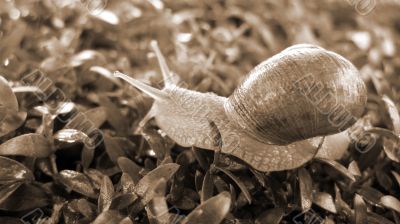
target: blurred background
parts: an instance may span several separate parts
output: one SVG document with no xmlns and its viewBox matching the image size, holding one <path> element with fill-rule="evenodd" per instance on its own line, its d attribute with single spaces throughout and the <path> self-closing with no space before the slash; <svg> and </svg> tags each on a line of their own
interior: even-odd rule
<svg viewBox="0 0 400 224">
<path fill-rule="evenodd" d="M 153 150 L 161 137 L 150 138 L 133 132 L 151 105 L 151 100 L 142 96 L 140 92 L 111 76 L 116 69 L 159 88 L 163 86 L 157 61 L 149 46 L 150 41 L 157 40 L 170 68 L 181 77 L 188 88 L 228 96 L 254 66 L 289 46 L 299 43 L 311 43 L 339 53 L 354 63 L 368 87 L 369 101 L 362 125 L 393 128 L 381 102 L 381 97 L 387 95 L 397 107 L 400 102 L 400 2 L 396 0 L 223 0 L 217 1 L 125 0 L 0 0 L 0 74 L 7 79 L 12 87 L 22 86 L 21 78 L 39 68 L 65 95 L 79 111 L 87 111 L 100 105 L 108 111 L 97 110 L 91 115 L 95 118 L 109 123 L 100 127 L 107 136 L 117 136 L 113 140 L 130 147 L 125 155 L 136 162 L 144 175 L 161 163 L 158 152 Z M 291 171 L 264 176 L 236 164 L 232 170 L 241 170 L 238 175 L 253 195 L 253 204 L 248 206 L 243 193 L 238 196 L 228 223 L 252 223 L 256 220 L 282 220 L 283 214 L 288 215 L 281 223 L 291 223 L 300 213 L 302 221 L 305 215 L 300 212 L 292 213 L 299 198 L 293 179 L 297 171 Z M 360 167 L 359 173 L 361 194 L 369 201 L 369 221 L 374 220 L 378 223 L 399 223 L 399 214 L 376 206 L 382 193 L 399 196 L 400 170 L 397 156 L 389 157 L 398 163 L 393 163 L 383 156 L 381 141 L 370 153 L 347 156 L 340 162 L 344 165 L 353 164 L 353 168 L 336 168 L 341 172 L 354 172 L 354 163 Z M 329 179 L 318 164 L 306 168 L 313 174 L 314 184 L 328 199 L 328 205 L 320 204 L 319 208 L 311 207 L 328 223 L 348 223 L 357 208 L 352 204 L 355 190 L 343 183 L 341 178 Z M 65 199 L 80 197 L 53 190 L 51 166 L 50 160 L 38 167 L 32 158 L 17 158 L 20 162 L 35 170 L 36 180 L 54 197 L 18 209 L 0 202 L 0 215 L 20 217 L 35 208 L 43 208 L 47 216 L 60 215 L 60 208 L 76 208 L 76 204 L 63 205 Z M 57 160 L 52 161 L 60 170 L 66 169 L 82 171 L 89 167 L 97 169 L 111 177 L 114 183 L 118 182 L 116 160 L 120 155 L 108 150 L 118 148 L 116 143 L 110 146 L 106 141 L 106 152 L 103 147 L 86 162 L 81 159 L 81 147 L 62 146 L 69 149 L 57 151 Z M 46 129 L 46 125 L 37 109 L 33 109 L 39 102 L 34 102 L 23 93 L 17 93 L 21 111 L 28 111 L 28 119 L 21 128 L 1 140 L 6 140 L 21 133 Z M 184 192 L 184 201 L 168 199 L 168 203 L 186 215 L 195 208 L 199 200 L 196 192 L 193 171 Z M 342 209 L 337 214 L 329 208 L 337 183 L 343 190 L 342 195 L 350 210 Z M 190 151 L 178 150 L 171 156 L 178 163 L 185 161 L 196 161 Z M 143 210 L 136 218 L 137 223 L 148 223 Z M 75 213 L 69 210 L 63 214 L 65 224 Z M 279 199 L 284 200 L 285 210 L 276 210 Z M 400 210 L 400 202 L 394 201 L 387 206 Z M 92 212 L 90 217 L 80 223 L 87 223 L 95 218 L 97 213 Z M 181 192 L 183 188 L 172 188 L 170 194 Z M 268 181 L 267 185 L 259 184 L 260 176 Z M 96 207 L 96 199 L 84 204 Z M 41 194 L 32 193 L 34 199 L 43 198 Z M 206 157 L 211 161 L 212 155 L 206 153 Z M 70 182 L 62 183 L 71 188 Z M 274 219 L 269 214 L 279 216 Z M 168 150 L 174 145 L 169 143 Z M 205 172 L 199 172 L 202 178 Z M 185 177 L 183 170 L 180 175 Z"/>
<path fill-rule="evenodd" d="M 71 99 L 76 96 L 76 88 L 90 83 L 97 91 L 108 91 L 110 86 L 100 80 L 96 83 L 98 73 L 119 70 L 159 84 L 160 78 L 158 67 L 154 56 L 149 50 L 149 41 L 157 40 L 172 69 L 181 76 L 190 87 L 202 91 L 212 91 L 222 95 L 229 95 L 243 76 L 257 64 L 287 47 L 297 43 L 313 43 L 337 52 L 349 59 L 361 70 L 365 82 L 375 85 L 376 91 L 388 91 L 398 101 L 396 90 L 399 83 L 400 58 L 398 53 L 400 26 L 399 2 L 395 0 L 338 0 L 248 1 L 233 0 L 229 1 L 201 1 L 121 0 L 117 1 L 101 0 L 45 0 L 41 1 L 3 0 L 0 4 L 0 72 L 7 78 L 16 80 L 34 68 L 40 68 L 54 79 L 63 79 L 55 74 L 70 69 L 69 89 L 65 89 Z M 385 89 L 389 82 L 393 88 Z"/>
</svg>

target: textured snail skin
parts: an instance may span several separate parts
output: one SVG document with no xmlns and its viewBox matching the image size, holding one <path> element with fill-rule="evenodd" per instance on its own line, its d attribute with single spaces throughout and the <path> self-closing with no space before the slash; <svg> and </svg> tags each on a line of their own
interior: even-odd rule
<svg viewBox="0 0 400 224">
<path fill-rule="evenodd" d="M 331 136 L 321 136 L 339 132 L 347 128 L 363 112 L 366 101 L 366 89 L 355 67 L 344 58 L 334 53 L 312 45 L 296 45 L 287 49 L 258 65 L 249 75 L 245 82 L 228 98 L 209 93 L 202 93 L 178 87 L 168 76 L 169 72 L 165 64 L 165 60 L 156 49 L 166 85 L 162 90 L 155 89 L 120 73 L 116 76 L 124 79 L 154 98 L 154 103 L 148 115 L 154 117 L 159 127 L 172 139 L 178 144 L 185 147 L 193 146 L 214 151 L 220 150 L 224 153 L 232 155 L 244 161 L 254 168 L 261 171 L 277 171 L 297 168 L 312 159 L 316 154 L 321 145 L 325 144 L 324 139 Z M 332 92 L 334 100 L 323 107 L 323 113 L 309 100 L 310 96 L 315 98 L 315 94 L 309 95 L 308 76 L 322 85 L 322 92 Z M 340 127 L 331 125 L 327 111 L 336 116 L 340 111 L 330 111 L 330 106 L 341 105 L 348 111 L 352 119 L 343 121 Z"/>
<path fill-rule="evenodd" d="M 163 89 L 168 93 L 172 100 L 167 102 L 155 101 L 153 107 L 155 118 L 158 125 L 165 133 L 179 145 L 187 147 L 195 146 L 201 148 L 216 151 L 220 149 L 222 153 L 230 154 L 244 161 L 254 168 L 261 171 L 277 171 L 297 168 L 312 159 L 318 151 L 319 146 L 324 138 L 318 137 L 292 143 L 288 145 L 273 145 L 263 143 L 252 137 L 228 118 L 223 107 L 228 98 L 218 96 L 210 93 L 201 93 L 190 90 L 175 87 L 172 89 Z M 216 133 L 211 124 L 212 121 L 216 126 L 222 140 L 221 149 L 215 142 Z"/>
<path fill-rule="evenodd" d="M 337 133 L 346 129 L 354 123 L 363 113 L 367 98 L 367 93 L 365 85 L 353 64 L 343 57 L 335 53 L 313 45 L 302 44 L 290 47 L 258 65 L 248 74 L 247 78 L 235 91 L 229 98 L 225 105 L 225 109 L 229 119 L 235 121 L 239 127 L 261 142 L 272 144 L 285 144 L 317 136 L 322 136 Z"/>
</svg>

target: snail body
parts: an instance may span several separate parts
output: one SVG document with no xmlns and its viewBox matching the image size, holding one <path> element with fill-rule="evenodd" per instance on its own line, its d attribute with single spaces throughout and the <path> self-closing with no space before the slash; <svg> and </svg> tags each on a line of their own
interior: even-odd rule
<svg viewBox="0 0 400 224">
<path fill-rule="evenodd" d="M 178 87 L 176 82 L 155 42 L 151 44 L 158 58 L 164 79 L 165 86 L 161 91 L 116 71 L 115 76 L 122 78 L 155 99 L 152 107 L 148 115 L 154 117 L 159 127 L 172 139 L 178 144 L 187 147 L 194 146 L 215 151 L 220 149 L 224 153 L 233 155 L 243 160 L 260 171 L 271 171 L 292 169 L 300 166 L 314 157 L 323 141 L 323 136 L 340 132 L 353 124 L 362 113 L 366 102 L 366 89 L 355 67 L 348 61 L 339 55 L 316 46 L 310 45 L 294 45 L 256 66 L 248 75 L 244 82 L 228 98 L 219 96 L 212 93 L 202 93 Z M 306 75 L 310 76 L 318 85 L 323 87 L 323 91 L 330 92 L 335 100 L 319 109 L 309 98 L 310 87 L 301 88 L 310 84 L 304 81 Z M 342 118 L 343 111 L 323 111 L 333 105 L 340 105 L 347 109 L 348 115 Z M 346 120 L 338 125 L 331 121 L 335 116 Z"/>
</svg>

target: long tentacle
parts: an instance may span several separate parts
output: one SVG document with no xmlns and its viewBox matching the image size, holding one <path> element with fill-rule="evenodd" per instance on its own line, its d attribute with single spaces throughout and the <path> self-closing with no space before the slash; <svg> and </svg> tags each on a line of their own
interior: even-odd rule
<svg viewBox="0 0 400 224">
<path fill-rule="evenodd" d="M 176 79 L 170 71 L 166 62 L 166 61 L 159 48 L 158 45 L 157 41 L 153 40 L 150 44 L 152 49 L 156 55 L 159 65 L 161 69 L 162 74 L 165 86 L 169 86 L 174 85 L 176 84 L 174 80 Z"/>
<path fill-rule="evenodd" d="M 164 100 L 168 98 L 168 95 L 160 90 L 146 84 L 140 81 L 129 76 L 118 71 L 115 71 L 114 74 L 115 77 L 118 77 L 126 81 L 143 92 L 151 97 L 156 100 Z"/>
</svg>

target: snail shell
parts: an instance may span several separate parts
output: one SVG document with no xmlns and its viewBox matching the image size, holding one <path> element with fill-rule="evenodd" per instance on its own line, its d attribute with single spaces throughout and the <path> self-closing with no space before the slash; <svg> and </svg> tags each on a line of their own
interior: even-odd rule
<svg viewBox="0 0 400 224">
<path fill-rule="evenodd" d="M 283 145 L 317 136 L 327 135 L 343 131 L 354 123 L 363 113 L 367 97 L 367 91 L 358 71 L 353 64 L 343 57 L 335 53 L 313 45 L 302 44 L 290 47 L 258 65 L 249 73 L 246 79 L 234 92 L 225 103 L 224 107 L 227 115 L 237 126 L 245 130 L 249 135 L 262 142 L 269 144 L 279 144 Z"/>
</svg>

